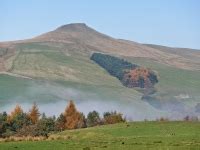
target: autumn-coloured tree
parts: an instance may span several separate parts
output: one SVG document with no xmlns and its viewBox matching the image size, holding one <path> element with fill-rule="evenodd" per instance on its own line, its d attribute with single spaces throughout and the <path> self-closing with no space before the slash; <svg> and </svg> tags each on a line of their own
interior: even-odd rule
<svg viewBox="0 0 200 150">
<path fill-rule="evenodd" d="M 65 121 L 65 129 L 73 129 L 80 128 L 82 124 L 83 120 L 83 117 L 81 113 L 77 111 L 76 107 L 75 106 L 75 105 L 71 99 L 69 103 L 69 104 L 66 108 L 64 113 Z"/>
<path fill-rule="evenodd" d="M 29 114 L 28 114 L 32 124 L 36 124 L 38 122 L 40 115 L 38 107 L 36 103 L 34 103 L 31 109 L 30 108 Z"/>
<path fill-rule="evenodd" d="M 123 77 L 122 82 L 125 86 L 132 88 L 132 87 L 149 88 L 153 87 L 154 84 L 158 82 L 157 77 L 154 72 L 149 69 L 140 67 L 139 67 L 135 69 L 132 69 L 126 72 Z"/>
<path fill-rule="evenodd" d="M 16 106 L 9 116 L 7 117 L 7 121 L 10 122 L 18 115 L 22 114 L 23 112 L 23 111 L 20 105 L 18 103 Z"/>
</svg>

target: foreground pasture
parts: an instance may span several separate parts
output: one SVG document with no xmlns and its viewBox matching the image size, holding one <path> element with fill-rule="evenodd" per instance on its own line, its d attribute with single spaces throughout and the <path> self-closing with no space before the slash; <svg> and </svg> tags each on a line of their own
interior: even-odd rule
<svg viewBox="0 0 200 150">
<path fill-rule="evenodd" d="M 183 150 L 194 149 L 200 149 L 200 122 L 133 122 L 131 123 L 124 123 L 112 125 L 108 125 L 90 128 L 74 130 L 70 130 L 62 132 L 58 134 L 52 134 L 47 140 L 37 141 L 0 142 L 0 150 L 10 150 L 15 149 L 26 150 L 47 150 L 51 149 L 62 150 L 70 149 L 75 150 L 90 150 L 97 149 L 118 150 L 147 149 L 153 149 L 151 150 L 161 149 L 165 150 L 170 149 L 170 150 L 177 149 Z"/>
</svg>

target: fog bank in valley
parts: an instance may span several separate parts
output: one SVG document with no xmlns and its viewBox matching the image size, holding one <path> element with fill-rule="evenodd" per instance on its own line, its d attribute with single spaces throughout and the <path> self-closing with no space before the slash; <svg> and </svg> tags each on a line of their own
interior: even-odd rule
<svg viewBox="0 0 200 150">
<path fill-rule="evenodd" d="M 124 100 L 114 99 L 103 99 L 100 95 L 93 93 L 89 91 L 83 91 L 73 88 L 65 87 L 47 83 L 43 84 L 37 85 L 32 86 L 27 89 L 26 94 L 29 97 L 19 96 L 9 100 L 4 104 L 0 106 L 0 112 L 6 111 L 11 112 L 14 108 L 17 103 L 22 106 L 23 110 L 27 112 L 31 107 L 34 101 L 38 104 L 39 109 L 41 113 L 45 112 L 47 116 L 53 116 L 53 115 L 57 116 L 63 112 L 64 112 L 69 100 L 74 100 L 78 110 L 86 115 L 91 111 L 95 110 L 99 112 L 102 117 L 103 112 L 110 111 L 116 111 L 122 113 L 124 117 L 128 120 L 133 121 L 138 121 L 146 119 L 149 120 L 154 120 L 161 117 L 166 117 L 174 120 L 179 119 L 179 120 L 188 115 L 198 115 L 190 108 L 185 107 L 181 110 L 179 104 L 175 103 L 170 103 L 164 110 L 154 107 L 147 102 L 141 100 L 141 99 L 129 101 L 125 99 Z"/>
</svg>

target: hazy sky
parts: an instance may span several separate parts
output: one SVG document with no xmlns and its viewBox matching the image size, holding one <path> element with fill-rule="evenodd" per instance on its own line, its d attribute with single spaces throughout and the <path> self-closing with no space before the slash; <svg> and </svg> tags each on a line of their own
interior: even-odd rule
<svg viewBox="0 0 200 150">
<path fill-rule="evenodd" d="M 187 47 L 200 49 L 200 0 L 97 0 L 40 0 L 0 0 L 0 41 L 14 40 L 21 39 L 30 38 L 40 34 L 54 29 L 64 24 L 80 22 L 83 22 L 99 31 L 114 37 L 119 38 L 127 39 L 143 43 L 151 43 L 179 47 Z"/>
</svg>

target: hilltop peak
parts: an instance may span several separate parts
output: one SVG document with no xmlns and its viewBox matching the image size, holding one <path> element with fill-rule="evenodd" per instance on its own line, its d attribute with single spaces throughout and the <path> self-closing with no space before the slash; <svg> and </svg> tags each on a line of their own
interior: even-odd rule
<svg viewBox="0 0 200 150">
<path fill-rule="evenodd" d="M 81 30 L 90 29 L 90 27 L 89 27 L 84 23 L 70 23 L 72 24 L 67 24 L 62 26 L 56 29 L 59 30 Z"/>
</svg>

